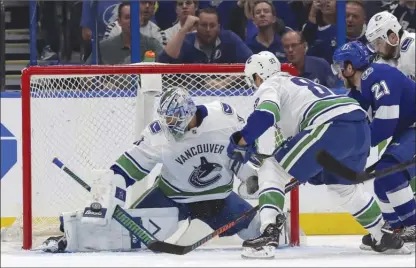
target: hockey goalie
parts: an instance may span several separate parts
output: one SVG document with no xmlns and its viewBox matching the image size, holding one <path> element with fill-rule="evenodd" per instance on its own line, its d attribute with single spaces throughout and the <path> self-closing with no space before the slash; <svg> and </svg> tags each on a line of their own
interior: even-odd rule
<svg viewBox="0 0 416 268">
<path fill-rule="evenodd" d="M 202 105 L 196 105 L 186 90 L 179 88 L 170 88 L 160 98 L 157 120 L 151 122 L 142 133 L 141 139 L 135 142 L 132 147 L 118 158 L 108 171 L 103 172 L 94 180 L 91 191 L 91 198 L 83 210 L 63 214 L 61 228 L 65 232 L 63 236 L 50 238 L 43 243 L 44 250 L 48 252 L 73 252 L 119 250 L 130 250 L 145 247 L 138 238 L 132 237 L 112 216 L 116 206 L 125 207 L 126 199 L 126 189 L 146 177 L 158 163 L 162 163 L 162 168 L 152 187 L 139 197 L 126 211 L 159 240 L 175 241 L 180 234 L 180 223 L 185 223 L 189 220 L 199 219 L 215 230 L 230 222 L 253 207 L 233 191 L 233 178 L 235 174 L 242 182 L 257 176 L 255 166 L 248 164 L 242 166 L 236 174 L 229 168 L 230 164 L 226 149 L 231 134 L 240 129 L 242 119 L 238 115 L 234 108 L 227 104 L 216 101 Z M 243 240 L 259 236 L 260 224 L 258 213 L 247 218 L 219 236 L 231 236 L 236 234 Z"/>
</svg>

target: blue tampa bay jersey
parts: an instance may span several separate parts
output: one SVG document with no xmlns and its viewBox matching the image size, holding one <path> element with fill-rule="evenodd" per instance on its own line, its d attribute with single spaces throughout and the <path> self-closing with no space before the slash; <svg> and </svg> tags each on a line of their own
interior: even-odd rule
<svg viewBox="0 0 416 268">
<path fill-rule="evenodd" d="M 371 139 L 372 146 L 375 146 L 385 139 L 392 137 L 396 137 L 415 124 L 416 120 L 416 83 L 407 77 L 396 68 L 385 64 L 372 63 L 363 73 L 361 77 L 361 93 L 356 90 L 351 90 L 350 96 L 356 99 L 365 110 L 371 109 L 373 112 L 373 119 L 371 123 L 372 136 Z"/>
</svg>

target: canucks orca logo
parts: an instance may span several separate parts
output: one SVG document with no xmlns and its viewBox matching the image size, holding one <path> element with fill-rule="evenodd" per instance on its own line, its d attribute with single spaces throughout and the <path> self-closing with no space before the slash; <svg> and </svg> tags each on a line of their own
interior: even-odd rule
<svg viewBox="0 0 416 268">
<path fill-rule="evenodd" d="M 189 183 L 195 187 L 200 188 L 202 188 L 212 184 L 219 180 L 223 176 L 219 173 L 222 169 L 222 166 L 216 163 L 209 163 L 205 157 L 201 157 L 201 163 L 198 167 L 194 167 L 194 169 L 189 178 Z M 212 177 L 206 177 L 210 174 L 214 172 L 217 172 L 217 174 Z"/>
</svg>

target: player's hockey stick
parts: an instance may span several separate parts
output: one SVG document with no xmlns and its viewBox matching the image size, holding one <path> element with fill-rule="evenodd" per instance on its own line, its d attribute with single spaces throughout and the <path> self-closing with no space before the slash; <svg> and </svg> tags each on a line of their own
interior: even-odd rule
<svg viewBox="0 0 416 268">
<path fill-rule="evenodd" d="M 259 208 L 259 204 L 255 206 L 241 215 L 237 218 L 209 234 L 201 239 L 190 245 L 185 246 L 167 243 L 162 241 L 151 241 L 147 247 L 153 251 L 163 252 L 171 254 L 182 255 L 186 254 L 194 250 L 222 233 L 223 233 L 230 229 L 253 214 L 256 213 Z M 293 180 L 285 186 L 285 193 L 289 192 L 300 184 L 295 180 Z"/>
<path fill-rule="evenodd" d="M 376 178 L 377 177 L 381 177 L 389 175 L 406 169 L 411 166 L 416 164 L 416 154 L 412 160 L 408 160 L 388 168 L 382 170 L 376 171 L 369 173 L 365 171 L 357 172 L 344 165 L 336 159 L 325 150 L 321 150 L 321 151 L 317 153 L 317 162 L 327 170 L 337 175 L 349 180 L 353 182 L 359 183 Z"/>
<path fill-rule="evenodd" d="M 150 242 L 157 239 L 141 225 L 135 222 L 133 218 L 122 208 L 118 205 L 117 205 L 114 212 L 112 217 L 118 222 L 132 234 L 142 241 L 147 247 Z M 52 162 L 72 178 L 78 183 L 86 189 L 86 190 L 91 191 L 91 187 L 83 180 L 67 167 L 57 158 L 54 158 Z"/>
</svg>

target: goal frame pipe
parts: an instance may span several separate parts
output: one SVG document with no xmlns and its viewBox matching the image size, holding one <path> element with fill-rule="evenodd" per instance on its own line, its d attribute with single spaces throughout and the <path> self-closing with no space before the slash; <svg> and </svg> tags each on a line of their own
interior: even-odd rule
<svg viewBox="0 0 416 268">
<path fill-rule="evenodd" d="M 73 75 L 100 75 L 123 74 L 205 74 L 209 73 L 216 74 L 223 74 L 244 73 L 244 64 L 174 64 L 158 65 L 111 65 L 77 66 L 33 66 L 23 69 L 21 78 L 22 94 L 22 164 L 23 210 L 23 249 L 28 250 L 32 248 L 32 189 L 31 136 L 31 94 L 30 81 L 32 76 L 43 75 L 47 76 L 54 75 L 58 76 Z M 291 204 L 291 245 L 299 245 L 300 238 L 299 217 L 299 190 L 297 186 L 290 194 Z M 282 70 L 297 76 L 297 71 L 292 65 L 286 64 L 282 64 Z"/>
</svg>

